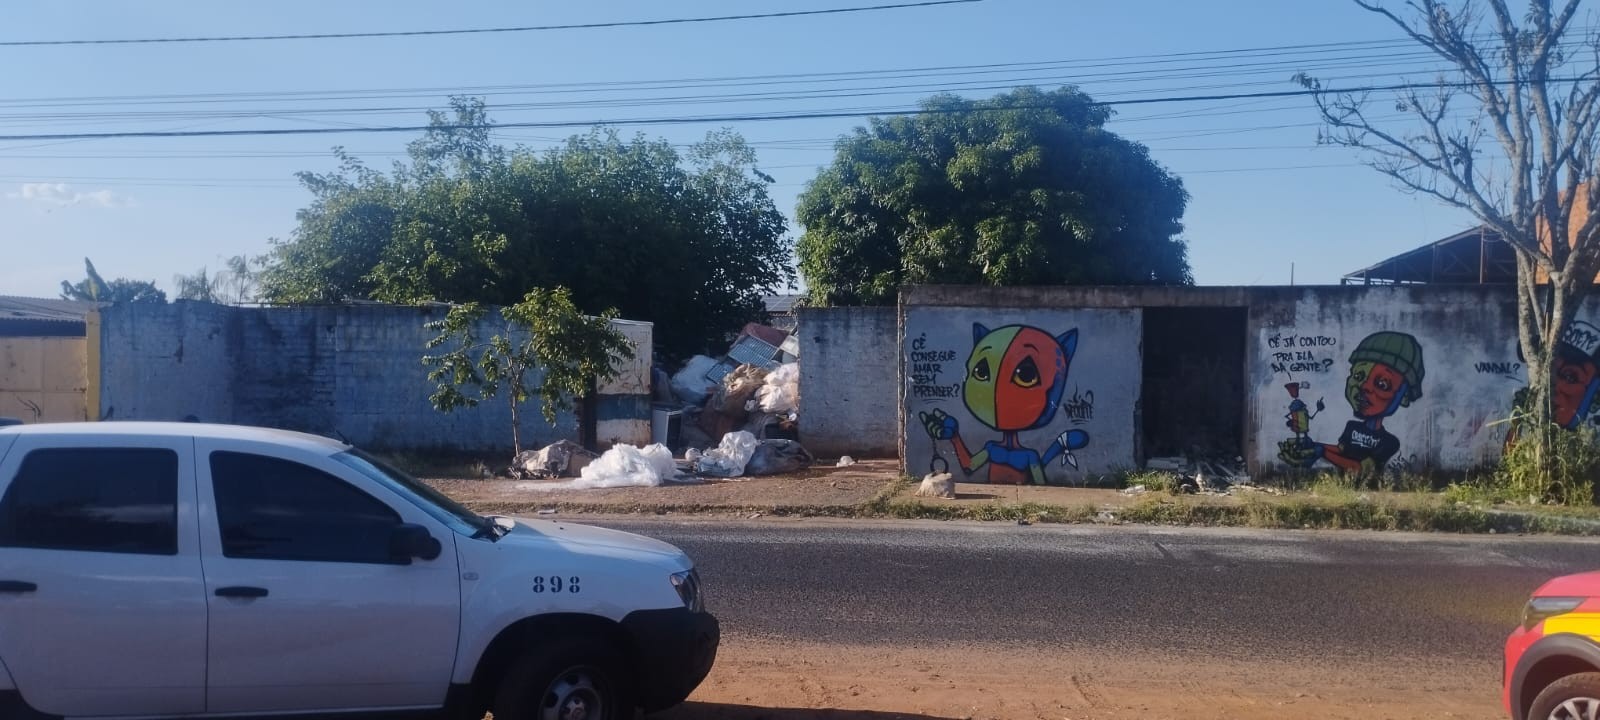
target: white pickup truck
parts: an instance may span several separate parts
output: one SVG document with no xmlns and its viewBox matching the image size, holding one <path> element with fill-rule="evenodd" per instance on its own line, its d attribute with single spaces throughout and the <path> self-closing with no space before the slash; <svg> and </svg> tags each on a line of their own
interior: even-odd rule
<svg viewBox="0 0 1600 720">
<path fill-rule="evenodd" d="M 671 545 L 627 533 L 550 521 L 520 522 L 478 515 L 360 450 L 322 437 L 265 429 L 191 423 L 104 422 L 0 427 L 0 718 L 151 718 L 370 713 L 476 718 L 491 710 L 497 720 L 614 720 L 679 704 L 709 673 L 720 637 L 718 622 L 704 610 L 699 579 L 688 556 Z"/>
</svg>

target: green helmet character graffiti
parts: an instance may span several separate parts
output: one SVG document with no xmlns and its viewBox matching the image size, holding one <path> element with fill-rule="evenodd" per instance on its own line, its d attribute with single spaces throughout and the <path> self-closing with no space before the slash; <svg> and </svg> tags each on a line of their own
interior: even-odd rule
<svg viewBox="0 0 1600 720">
<path fill-rule="evenodd" d="M 1346 385 L 1346 396 L 1357 418 L 1385 418 L 1420 398 L 1425 371 L 1421 344 L 1412 336 L 1401 332 L 1384 331 L 1368 335 L 1350 355 L 1351 369 Z"/>
</svg>

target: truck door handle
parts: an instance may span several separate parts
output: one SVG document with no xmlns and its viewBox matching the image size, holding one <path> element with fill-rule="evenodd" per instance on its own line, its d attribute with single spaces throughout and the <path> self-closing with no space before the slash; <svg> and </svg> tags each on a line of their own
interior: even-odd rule
<svg viewBox="0 0 1600 720">
<path fill-rule="evenodd" d="M 37 591 L 37 585 L 31 582 L 11 580 L 0 580 L 0 593 L 29 593 Z"/>
<path fill-rule="evenodd" d="M 269 594 L 267 589 L 258 587 L 244 586 L 231 586 L 219 588 L 215 591 L 215 595 L 219 597 L 238 598 L 258 598 L 265 597 Z"/>
</svg>

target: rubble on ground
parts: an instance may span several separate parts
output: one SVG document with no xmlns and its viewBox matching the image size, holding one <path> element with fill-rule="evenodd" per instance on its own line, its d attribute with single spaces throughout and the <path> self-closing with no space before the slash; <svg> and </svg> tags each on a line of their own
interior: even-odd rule
<svg viewBox="0 0 1600 720">
<path fill-rule="evenodd" d="M 656 439 L 678 452 L 686 448 L 706 448 L 731 432 L 748 431 L 758 439 L 798 439 L 799 361 L 799 339 L 784 330 L 756 323 L 747 324 L 721 358 L 696 354 L 674 372 L 659 367 L 651 374 L 657 386 L 652 393 L 658 422 L 666 424 L 656 428 Z M 659 387 L 664 381 L 669 387 Z"/>
<path fill-rule="evenodd" d="M 797 430 L 800 374 L 798 337 L 777 328 L 754 323 L 745 326 L 723 356 L 694 355 L 675 371 L 658 366 L 652 370 L 653 432 L 656 443 L 643 449 L 621 444 L 598 456 L 568 441 L 518 456 L 510 474 L 517 479 L 575 478 L 567 482 L 537 484 L 540 489 L 569 489 L 658 485 L 694 481 L 698 478 L 735 478 L 796 472 L 816 464 L 816 459 L 799 441 Z M 844 456 L 835 467 L 847 467 L 856 461 Z M 672 459 L 676 451 L 682 451 L 682 462 Z"/>
<path fill-rule="evenodd" d="M 1183 494 L 1223 495 L 1250 493 L 1283 494 L 1279 489 L 1255 485 L 1251 477 L 1245 470 L 1245 460 L 1235 455 L 1231 459 L 1214 455 L 1209 457 L 1194 458 L 1181 456 L 1155 457 L 1147 459 L 1145 463 L 1146 470 L 1168 473 L 1174 476 L 1176 483 L 1173 487 L 1173 492 Z"/>
<path fill-rule="evenodd" d="M 759 442 L 745 468 L 745 475 L 760 476 L 791 473 L 810 467 L 816 460 L 798 441 L 786 439 L 767 439 Z"/>
<path fill-rule="evenodd" d="M 568 440 L 561 440 L 541 449 L 524 451 L 516 456 L 509 471 L 509 475 L 515 479 L 540 479 L 566 477 L 575 477 L 591 462 L 599 456 L 578 444 Z"/>
</svg>

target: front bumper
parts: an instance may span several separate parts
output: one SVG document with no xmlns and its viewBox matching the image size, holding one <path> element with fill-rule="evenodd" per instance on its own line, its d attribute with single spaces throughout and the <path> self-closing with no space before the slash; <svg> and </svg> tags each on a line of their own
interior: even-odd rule
<svg viewBox="0 0 1600 720">
<path fill-rule="evenodd" d="M 1542 624 L 1530 630 L 1518 626 L 1506 639 L 1502 657 L 1502 704 L 1506 712 L 1514 718 L 1520 720 L 1526 708 L 1516 707 L 1520 702 L 1513 702 L 1514 697 L 1520 695 L 1520 678 L 1518 672 L 1520 661 L 1530 647 L 1543 637 Z"/>
<path fill-rule="evenodd" d="M 623 618 L 622 625 L 632 639 L 637 701 L 647 713 L 662 710 L 679 704 L 693 692 L 709 673 L 714 663 L 720 640 L 720 625 L 714 616 L 705 612 L 693 612 L 685 607 L 659 610 L 636 611 Z"/>
</svg>

